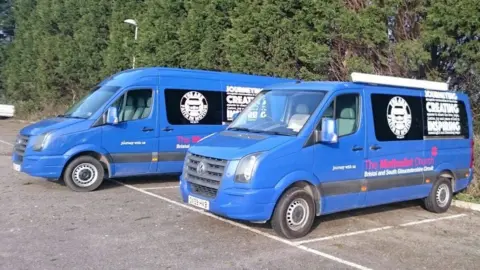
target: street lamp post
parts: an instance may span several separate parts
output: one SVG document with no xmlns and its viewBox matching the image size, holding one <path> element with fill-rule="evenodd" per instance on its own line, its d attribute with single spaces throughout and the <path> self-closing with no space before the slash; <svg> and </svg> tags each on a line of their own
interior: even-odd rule
<svg viewBox="0 0 480 270">
<path fill-rule="evenodd" d="M 128 19 L 124 21 L 125 23 L 135 26 L 135 42 L 137 41 L 138 35 L 138 25 L 136 21 L 132 19 Z M 134 52 L 133 61 L 133 68 L 135 68 L 135 63 L 136 61 L 135 54 Z"/>
</svg>

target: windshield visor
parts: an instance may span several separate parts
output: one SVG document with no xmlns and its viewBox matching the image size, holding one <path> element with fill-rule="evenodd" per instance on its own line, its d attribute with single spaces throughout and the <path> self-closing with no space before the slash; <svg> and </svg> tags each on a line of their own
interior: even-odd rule
<svg viewBox="0 0 480 270">
<path fill-rule="evenodd" d="M 121 87 L 113 86 L 101 86 L 103 87 L 98 87 L 92 91 L 75 104 L 69 109 L 67 111 L 63 116 L 69 118 L 82 118 L 87 119 L 101 108 L 119 89 Z"/>
<path fill-rule="evenodd" d="M 290 90 L 267 90 L 258 94 L 257 96 L 229 127 L 228 130 L 241 130 L 249 132 L 253 132 L 266 133 L 278 135 L 295 136 L 299 133 L 309 119 L 312 114 L 324 98 L 326 92 L 320 91 Z"/>
</svg>

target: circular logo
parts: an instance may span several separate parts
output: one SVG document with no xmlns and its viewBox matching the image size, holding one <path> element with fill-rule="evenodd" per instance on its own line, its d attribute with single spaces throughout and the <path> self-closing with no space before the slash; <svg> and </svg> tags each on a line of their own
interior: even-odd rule
<svg viewBox="0 0 480 270">
<path fill-rule="evenodd" d="M 205 173 L 206 171 L 206 165 L 202 160 L 198 165 L 196 171 L 199 175 L 201 175 Z"/>
<path fill-rule="evenodd" d="M 180 106 L 182 115 L 192 123 L 199 123 L 206 115 L 208 111 L 208 103 L 205 97 L 201 93 L 194 91 L 187 92 L 181 99 Z"/>
<path fill-rule="evenodd" d="M 387 108 L 387 116 L 388 124 L 392 132 L 396 135 L 398 139 L 403 139 L 410 129 L 412 120 L 411 110 L 406 100 L 399 96 L 395 96 L 389 101 Z"/>
</svg>

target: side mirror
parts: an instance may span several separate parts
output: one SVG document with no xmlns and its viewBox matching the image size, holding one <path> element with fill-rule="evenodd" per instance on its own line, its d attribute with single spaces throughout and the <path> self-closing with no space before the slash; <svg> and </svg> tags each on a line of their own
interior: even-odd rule
<svg viewBox="0 0 480 270">
<path fill-rule="evenodd" d="M 107 111 L 106 123 L 110 125 L 114 125 L 118 124 L 118 117 L 117 108 L 115 107 L 109 107 Z"/>
<path fill-rule="evenodd" d="M 237 112 L 233 114 L 232 117 L 232 121 L 233 121 L 238 117 L 239 113 Z"/>
<path fill-rule="evenodd" d="M 338 137 L 337 133 L 336 122 L 334 119 L 328 118 L 323 118 L 322 121 L 322 130 L 320 131 L 316 130 L 315 133 L 315 141 L 324 143 L 333 144 L 338 142 Z"/>
</svg>

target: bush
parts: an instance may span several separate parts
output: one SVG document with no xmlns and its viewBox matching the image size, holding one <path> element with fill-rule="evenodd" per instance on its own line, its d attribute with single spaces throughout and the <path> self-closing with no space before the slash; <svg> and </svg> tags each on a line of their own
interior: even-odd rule
<svg viewBox="0 0 480 270">
<path fill-rule="evenodd" d="M 480 203 L 480 135 L 476 135 L 474 140 L 475 142 L 475 157 L 474 178 L 471 185 L 464 192 L 457 194 L 456 198 L 460 200 Z"/>
</svg>

